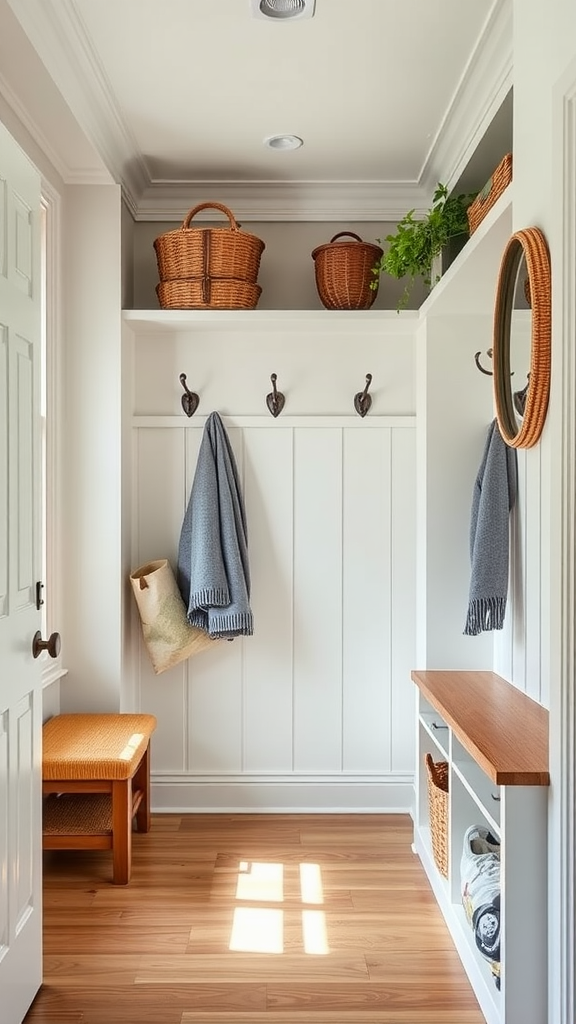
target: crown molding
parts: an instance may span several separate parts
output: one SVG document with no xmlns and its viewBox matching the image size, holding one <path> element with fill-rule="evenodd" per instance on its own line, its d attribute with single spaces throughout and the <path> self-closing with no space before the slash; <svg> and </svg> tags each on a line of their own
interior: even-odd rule
<svg viewBox="0 0 576 1024">
<path fill-rule="evenodd" d="M 495 0 L 480 37 L 457 86 L 442 123 L 422 168 L 419 181 L 425 192 L 431 195 L 438 181 L 449 184 L 457 181 L 470 160 L 491 121 L 513 84 L 513 6 L 510 0 Z"/>
<path fill-rule="evenodd" d="M 11 9 L 86 136 L 102 159 L 105 166 L 114 181 L 122 184 L 124 192 L 131 196 L 131 205 L 137 208 L 137 200 L 149 183 L 143 159 L 123 119 L 104 71 L 90 42 L 89 37 L 73 0 L 8 0 Z M 66 168 L 64 174 L 65 180 L 77 183 L 89 183 L 81 169 Z"/>
<path fill-rule="evenodd" d="M 66 168 L 56 150 L 22 104 L 6 79 L 0 73 L 0 94 L 12 111 L 20 123 L 33 140 L 62 179 L 66 180 Z"/>
<path fill-rule="evenodd" d="M 411 208 L 420 214 L 427 206 L 427 196 L 416 182 L 357 182 L 311 181 L 307 182 L 269 181 L 191 181 L 172 184 L 168 182 L 156 182 L 145 191 L 138 204 L 136 219 L 150 221 L 181 221 L 190 209 L 200 203 L 217 200 L 233 209 L 235 217 L 243 222 L 288 221 L 348 221 L 395 222 Z M 198 220 L 214 220 L 214 214 L 209 211 L 200 211 Z"/>
<path fill-rule="evenodd" d="M 100 156 L 112 179 L 122 185 L 123 199 L 135 220 L 166 221 L 181 220 L 192 206 L 215 198 L 234 209 L 235 215 L 243 221 L 396 221 L 412 208 L 418 217 L 428 209 L 437 181 L 454 182 L 468 162 L 512 82 L 512 0 L 496 0 L 417 180 L 405 182 L 381 181 L 311 181 L 307 182 L 271 181 L 164 181 L 151 179 L 143 156 L 125 121 L 74 0 L 7 0 L 23 29 L 67 103 L 82 130 Z M 52 146 L 35 124 L 28 124 L 28 130 L 68 184 L 95 184 L 109 179 L 99 170 L 63 167 Z M 30 121 L 20 109 L 17 116 Z"/>
</svg>

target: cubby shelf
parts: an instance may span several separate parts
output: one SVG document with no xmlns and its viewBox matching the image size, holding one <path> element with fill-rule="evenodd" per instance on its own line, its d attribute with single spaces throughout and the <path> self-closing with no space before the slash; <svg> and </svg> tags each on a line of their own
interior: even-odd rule
<svg viewBox="0 0 576 1024">
<path fill-rule="evenodd" d="M 417 771 L 414 849 L 419 855 L 488 1024 L 540 1024 L 547 1017 L 546 933 L 547 907 L 547 867 L 548 711 L 493 672 L 465 671 L 414 671 L 411 675 L 419 690 Z M 500 840 L 501 937 L 500 941 L 501 991 L 497 990 L 489 965 L 477 950 L 461 902 L 460 861 L 466 829 L 474 824 L 486 825 Z M 448 837 L 449 859 L 448 881 L 438 871 L 432 853 L 427 797 L 425 754 L 448 755 L 449 771 Z M 446 724 L 449 735 L 439 744 L 431 724 L 433 718 Z"/>
</svg>

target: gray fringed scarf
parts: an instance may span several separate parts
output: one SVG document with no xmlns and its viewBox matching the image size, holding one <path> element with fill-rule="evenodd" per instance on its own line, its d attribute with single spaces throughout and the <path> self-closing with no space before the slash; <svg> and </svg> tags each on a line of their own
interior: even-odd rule
<svg viewBox="0 0 576 1024">
<path fill-rule="evenodd" d="M 236 463 L 231 446 L 220 416 L 214 411 L 206 420 L 191 492 L 181 532 L 178 556 L 178 584 L 185 603 L 190 624 L 205 630 L 213 638 L 228 638 L 253 634 L 253 620 L 249 602 L 250 586 L 245 512 Z"/>
<path fill-rule="evenodd" d="M 483 631 L 503 628 L 507 597 L 509 553 L 509 513 L 516 499 L 517 461 L 516 450 L 507 446 L 501 436 L 496 419 L 489 428 L 482 460 L 475 483 L 472 504 L 470 534 L 471 575 L 468 611 L 464 635 L 477 635 Z"/>
</svg>

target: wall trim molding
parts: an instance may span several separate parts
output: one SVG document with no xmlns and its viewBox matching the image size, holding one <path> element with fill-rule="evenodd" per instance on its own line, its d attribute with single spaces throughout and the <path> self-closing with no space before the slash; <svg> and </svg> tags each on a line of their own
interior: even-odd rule
<svg viewBox="0 0 576 1024">
<path fill-rule="evenodd" d="M 223 773 L 219 774 L 183 773 L 153 773 L 151 777 L 151 804 L 154 812 L 194 813 L 412 813 L 414 797 L 414 778 L 412 773 L 320 773 L 316 774 L 292 773 Z"/>
<path fill-rule="evenodd" d="M 554 153 L 560 153 L 554 172 L 555 194 L 562 197 L 556 206 L 555 232 L 558 258 L 552 261 L 553 331 L 554 356 L 550 418 L 553 429 L 553 493 L 561 495 L 553 510 L 551 602 L 551 679 L 558 683 L 551 686 L 551 762 L 552 796 L 550 805 L 549 846 L 551 851 L 549 901 L 549 1019 L 561 1024 L 572 1024 L 575 1018 L 576 998 L 574 973 L 576 913 L 576 874 L 574 861 L 576 848 L 576 700 L 575 696 L 576 670 L 576 413 L 574 406 L 576 387 L 576 359 L 574 351 L 574 338 L 576 331 L 576 304 L 574 288 L 576 277 L 576 61 L 573 61 L 554 89 L 553 115 Z"/>
<path fill-rule="evenodd" d="M 411 208 L 418 217 L 429 208 L 429 195 L 418 182 L 368 181 L 212 181 L 191 180 L 187 182 L 150 182 L 137 201 L 135 219 L 139 221 L 182 221 L 189 210 L 199 203 L 212 201 L 216 195 L 219 201 L 232 209 L 236 218 L 242 222 L 327 221 L 396 222 Z M 208 210 L 200 212 L 193 222 L 221 220 L 223 215 Z"/>
<path fill-rule="evenodd" d="M 490 14 L 480 41 L 465 70 L 420 174 L 419 181 L 425 192 L 431 195 L 438 181 L 444 181 L 450 186 L 461 176 L 494 116 L 513 84 L 513 30 L 512 5 L 506 0 L 498 0 Z"/>
<path fill-rule="evenodd" d="M 495 2 L 417 178 L 404 181 L 381 180 L 335 181 L 216 181 L 155 179 L 123 113 L 74 0 L 59 0 L 58 4 L 37 0 L 9 0 L 21 26 L 104 166 L 89 168 L 62 164 L 45 128 L 32 120 L 11 91 L 7 101 L 25 122 L 35 142 L 58 169 L 64 181 L 71 184 L 97 184 L 110 179 L 121 184 L 124 201 L 135 220 L 180 222 L 191 207 L 215 197 L 230 207 L 242 222 L 327 221 L 396 223 L 410 208 L 420 217 L 429 207 L 437 180 L 454 182 L 479 142 L 512 82 L 512 15 L 509 0 Z"/>
</svg>

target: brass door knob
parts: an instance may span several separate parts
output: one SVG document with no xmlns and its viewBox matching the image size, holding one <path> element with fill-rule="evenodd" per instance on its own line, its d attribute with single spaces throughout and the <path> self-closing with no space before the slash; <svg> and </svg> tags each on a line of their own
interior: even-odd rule
<svg viewBox="0 0 576 1024">
<path fill-rule="evenodd" d="M 61 641 L 60 634 L 56 632 L 52 633 L 48 640 L 43 640 L 40 631 L 37 631 L 33 637 L 32 646 L 32 653 L 34 658 L 37 658 L 45 649 L 51 658 L 57 658 L 60 652 L 61 646 Z"/>
</svg>

